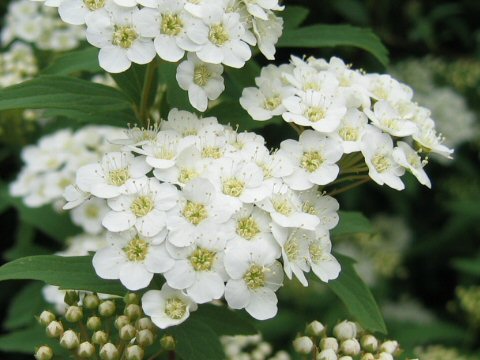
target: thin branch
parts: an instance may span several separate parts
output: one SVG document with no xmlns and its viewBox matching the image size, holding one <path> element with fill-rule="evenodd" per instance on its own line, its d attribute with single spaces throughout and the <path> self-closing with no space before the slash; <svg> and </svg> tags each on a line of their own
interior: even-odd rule
<svg viewBox="0 0 480 360">
<path fill-rule="evenodd" d="M 155 73 L 159 64 L 158 60 L 154 60 L 147 65 L 147 70 L 146 70 L 144 82 L 142 91 L 139 112 L 139 119 L 144 126 L 148 125 L 149 112 L 148 105 L 149 100 L 152 94 L 153 86 L 155 77 Z"/>
<path fill-rule="evenodd" d="M 327 195 L 332 196 L 337 195 L 344 192 L 348 191 L 361 185 L 371 180 L 369 177 L 366 177 L 362 180 L 360 180 L 352 184 L 339 189 L 333 190 L 332 192 L 328 193 L 327 194 Z"/>
</svg>

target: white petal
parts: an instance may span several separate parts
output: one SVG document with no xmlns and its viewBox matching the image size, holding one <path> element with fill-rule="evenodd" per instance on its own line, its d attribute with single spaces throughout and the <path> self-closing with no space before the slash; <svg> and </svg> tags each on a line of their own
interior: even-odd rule
<svg viewBox="0 0 480 360">
<path fill-rule="evenodd" d="M 275 316 L 277 312 L 277 304 L 278 300 L 275 294 L 272 289 L 266 288 L 262 288 L 257 290 L 252 293 L 250 301 L 248 305 L 245 309 L 250 315 L 256 319 L 261 320 L 265 320 L 271 318 Z"/>
<path fill-rule="evenodd" d="M 120 271 L 120 280 L 125 287 L 130 290 L 135 291 L 147 287 L 153 277 L 153 273 L 146 270 L 145 266 L 141 263 L 137 263 L 129 262 L 122 267 Z"/>
<path fill-rule="evenodd" d="M 251 296 L 250 292 L 247 287 L 243 280 L 229 280 L 225 288 L 225 298 L 227 302 L 230 307 L 236 309 L 240 309 L 244 308 L 249 304 Z"/>
</svg>

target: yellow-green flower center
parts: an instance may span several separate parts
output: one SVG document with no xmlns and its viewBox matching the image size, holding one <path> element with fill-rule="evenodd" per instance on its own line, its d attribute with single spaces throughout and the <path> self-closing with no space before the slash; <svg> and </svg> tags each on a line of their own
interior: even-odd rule
<svg viewBox="0 0 480 360">
<path fill-rule="evenodd" d="M 196 203 L 189 201 L 188 200 L 183 210 L 183 215 L 188 221 L 194 225 L 198 225 L 208 217 L 208 213 L 206 208 L 204 204 Z"/>
<path fill-rule="evenodd" d="M 284 199 L 280 199 L 278 200 L 274 200 L 272 203 L 275 210 L 276 211 L 281 214 L 287 216 L 289 216 L 293 211 L 293 209 L 290 202 L 288 200 Z"/>
<path fill-rule="evenodd" d="M 218 159 L 222 157 L 223 156 L 223 152 L 221 148 L 220 147 L 212 146 L 206 146 L 208 147 L 204 147 L 202 150 L 201 156 L 204 158 L 209 158 Z"/>
<path fill-rule="evenodd" d="M 319 83 L 317 82 L 306 82 L 303 87 L 304 91 L 312 90 L 315 91 L 320 91 L 321 89 L 321 87 Z"/>
<path fill-rule="evenodd" d="M 377 172 L 381 173 L 389 169 L 391 165 L 390 160 L 386 157 L 384 155 L 378 154 L 372 158 L 372 163 Z"/>
<path fill-rule="evenodd" d="M 159 159 L 170 160 L 174 158 L 175 156 L 175 152 L 165 146 L 162 147 L 155 150 L 155 157 Z"/>
<path fill-rule="evenodd" d="M 316 122 L 320 121 L 324 119 L 326 115 L 326 111 L 327 110 L 322 107 L 314 106 L 308 108 L 305 114 L 308 119 L 312 122 Z"/>
<path fill-rule="evenodd" d="M 123 250 L 127 256 L 128 260 L 135 262 L 139 262 L 145 260 L 148 253 L 149 246 L 147 242 L 137 236 L 129 242 L 127 246 L 123 248 Z"/>
<path fill-rule="evenodd" d="M 209 69 L 207 65 L 203 64 L 195 66 L 194 71 L 194 76 L 193 80 L 195 84 L 201 87 L 205 87 L 212 76 L 212 72 Z"/>
<path fill-rule="evenodd" d="M 339 134 L 341 138 L 345 141 L 356 141 L 358 138 L 358 130 L 357 128 L 349 127 L 344 127 L 339 130 Z"/>
<path fill-rule="evenodd" d="M 178 14 L 162 14 L 161 30 L 162 34 L 165 34 L 169 36 L 176 36 L 181 33 L 181 32 L 183 28 L 183 22 Z"/>
<path fill-rule="evenodd" d="M 313 172 L 317 170 L 318 170 L 323 163 L 325 159 L 323 157 L 318 151 L 311 151 L 309 152 L 304 152 L 300 162 L 302 167 L 303 168 L 309 172 Z"/>
<path fill-rule="evenodd" d="M 131 206 L 131 210 L 133 214 L 137 217 L 142 217 L 146 215 L 151 212 L 154 208 L 154 201 L 148 196 L 141 196 L 136 199 L 133 202 Z"/>
<path fill-rule="evenodd" d="M 234 197 L 238 197 L 243 193 L 245 186 L 244 182 L 235 178 L 229 178 L 223 182 L 223 193 L 230 196 Z"/>
<path fill-rule="evenodd" d="M 207 249 L 201 248 L 197 248 L 192 254 L 189 258 L 191 264 L 195 271 L 210 271 L 213 267 L 216 256 L 216 252 Z"/>
<path fill-rule="evenodd" d="M 105 0 L 83 0 L 83 1 L 85 5 L 90 11 L 94 11 L 104 7 L 105 3 Z"/>
<path fill-rule="evenodd" d="M 289 261 L 294 261 L 298 259 L 298 257 L 300 250 L 298 242 L 296 238 L 292 237 L 285 243 L 284 248 L 285 252 Z"/>
<path fill-rule="evenodd" d="M 165 314 L 172 319 L 177 320 L 183 318 L 187 311 L 187 305 L 185 302 L 178 298 L 171 298 L 166 301 L 165 306 Z"/>
<path fill-rule="evenodd" d="M 258 224 L 255 219 L 251 216 L 250 217 L 246 217 L 238 220 L 237 224 L 236 233 L 243 238 L 247 240 L 250 240 L 260 233 L 260 229 Z"/>
<path fill-rule="evenodd" d="M 197 172 L 193 169 L 183 168 L 185 169 L 181 169 L 178 179 L 180 183 L 186 184 L 188 183 L 199 176 L 198 172 Z"/>
<path fill-rule="evenodd" d="M 120 26 L 116 25 L 114 29 L 112 44 L 126 49 L 130 48 L 138 37 L 138 35 L 133 26 L 125 25 L 127 26 Z"/>
<path fill-rule="evenodd" d="M 280 96 L 275 96 L 265 99 L 264 104 L 263 104 L 265 109 L 271 111 L 277 108 L 282 102 L 282 100 Z"/>
<path fill-rule="evenodd" d="M 99 207 L 93 204 L 90 204 L 86 206 L 85 211 L 85 216 L 90 219 L 95 219 L 99 217 L 100 211 Z"/>
<path fill-rule="evenodd" d="M 185 137 L 190 136 L 194 136 L 198 135 L 198 131 L 196 129 L 192 128 L 190 129 L 186 129 L 186 130 L 182 132 L 182 136 Z"/>
<path fill-rule="evenodd" d="M 128 168 L 120 168 L 122 169 L 118 169 L 110 171 L 108 175 L 108 183 L 111 185 L 117 186 L 121 186 L 125 184 L 127 180 L 131 179 L 130 178 L 130 174 Z"/>
<path fill-rule="evenodd" d="M 263 267 L 256 264 L 252 264 L 247 272 L 244 274 L 243 279 L 249 289 L 254 290 L 264 287 L 266 283 L 266 279 L 265 272 Z"/>
<path fill-rule="evenodd" d="M 313 243 L 309 245 L 309 250 L 310 256 L 313 262 L 316 263 L 320 262 L 321 260 L 325 259 L 324 253 L 322 248 L 317 244 L 315 243 Z"/>
<path fill-rule="evenodd" d="M 230 37 L 225 27 L 222 23 L 220 23 L 210 27 L 209 35 L 209 39 L 214 45 L 218 46 L 222 46 L 230 40 Z"/>
<path fill-rule="evenodd" d="M 64 189 L 72 183 L 71 179 L 65 178 L 61 178 L 58 183 L 58 186 L 62 189 Z"/>
<path fill-rule="evenodd" d="M 315 205 L 308 201 L 303 204 L 303 209 L 302 207 L 303 212 L 313 215 L 318 215 L 318 212 L 315 206 Z"/>
</svg>

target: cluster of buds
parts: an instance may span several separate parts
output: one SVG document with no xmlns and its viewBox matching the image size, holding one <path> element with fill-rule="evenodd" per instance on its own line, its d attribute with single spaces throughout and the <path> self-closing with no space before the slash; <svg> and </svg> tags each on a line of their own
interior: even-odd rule
<svg viewBox="0 0 480 360">
<path fill-rule="evenodd" d="M 307 325 L 304 336 L 298 336 L 293 342 L 294 350 L 298 353 L 304 355 L 311 355 L 312 359 L 321 360 L 393 360 L 398 356 L 401 351 L 397 341 L 389 340 L 382 342 L 372 335 L 363 330 L 358 324 L 348 321 L 344 321 L 337 324 L 333 329 L 333 333 L 329 335 L 325 326 L 318 321 L 314 321 Z"/>
<path fill-rule="evenodd" d="M 465 312 L 470 322 L 475 326 L 480 326 L 480 286 L 471 286 L 469 287 L 458 287 L 456 290 L 456 294 L 458 298 L 461 309 Z"/>
<path fill-rule="evenodd" d="M 47 337 L 58 339 L 61 347 L 67 350 L 80 359 L 94 359 L 98 357 L 103 360 L 115 360 L 119 359 L 140 360 L 144 358 L 145 348 L 153 345 L 156 337 L 156 327 L 148 317 L 144 317 L 140 302 L 140 298 L 137 294 L 129 293 L 124 297 L 123 312 L 120 305 L 121 301 L 114 299 L 101 300 L 96 294 L 86 294 L 81 303 L 78 291 L 68 291 L 65 296 L 65 302 L 68 306 L 63 319 L 58 319 L 52 312 L 44 311 L 37 317 L 41 325 L 45 326 Z M 53 350 L 47 346 L 42 346 L 37 349 L 35 356 L 36 360 L 48 360 L 53 358 Z"/>
</svg>

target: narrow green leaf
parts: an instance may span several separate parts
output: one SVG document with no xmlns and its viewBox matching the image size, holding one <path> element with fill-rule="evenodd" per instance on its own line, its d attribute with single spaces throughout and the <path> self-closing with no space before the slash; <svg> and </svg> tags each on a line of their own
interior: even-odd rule
<svg viewBox="0 0 480 360">
<path fill-rule="evenodd" d="M 131 64 L 133 65 L 126 71 L 119 73 L 115 74 L 111 74 L 112 77 L 121 90 L 135 103 L 139 105 L 142 92 L 146 68 L 146 65 Z"/>
<path fill-rule="evenodd" d="M 479 277 L 480 275 L 480 258 L 470 259 L 465 259 L 454 259 L 452 262 L 453 267 L 459 271 L 468 275 L 471 275 Z"/>
<path fill-rule="evenodd" d="M 218 335 L 253 335 L 258 332 L 247 317 L 242 316 L 242 314 L 231 310 L 224 306 L 218 306 L 206 304 L 207 305 L 201 305 L 198 310 L 191 315 L 194 319 L 198 320 L 207 325 Z"/>
<path fill-rule="evenodd" d="M 388 51 L 377 36 L 369 29 L 361 28 L 348 25 L 314 25 L 287 31 L 283 34 L 276 47 L 305 48 L 332 47 L 341 46 L 351 46 L 360 48 L 367 51 L 373 55 L 384 65 L 388 65 Z"/>
<path fill-rule="evenodd" d="M 364 1 L 354 0 L 335 0 L 330 2 L 331 6 L 350 23 L 354 23 L 360 25 L 364 25 L 368 24 L 369 20 L 369 16 L 366 4 Z"/>
<path fill-rule="evenodd" d="M 46 337 L 44 329 L 42 329 L 40 325 L 36 325 L 36 326 L 26 329 L 0 336 L 0 350 L 4 352 L 12 352 L 28 354 L 33 354 L 35 351 L 35 347 L 37 347 L 45 344 L 51 346 L 58 345 L 58 340 L 50 339 Z"/>
<path fill-rule="evenodd" d="M 46 304 L 41 293 L 44 284 L 37 282 L 32 282 L 23 287 L 11 300 L 6 319 L 3 325 L 6 329 L 11 330 L 35 324 L 36 322 L 35 316 L 38 316 L 44 309 Z"/>
<path fill-rule="evenodd" d="M 338 254 L 334 254 L 341 265 L 341 271 L 339 277 L 335 280 L 328 282 L 328 286 L 342 301 L 352 316 L 366 329 L 374 332 L 387 333 L 386 326 L 381 313 L 375 300 L 371 292 L 367 286 L 357 274 L 354 268 L 354 262 L 351 258 Z"/>
<path fill-rule="evenodd" d="M 238 103 L 238 100 L 241 95 L 244 88 L 248 87 L 255 86 L 255 78 L 260 76 L 261 69 L 259 65 L 253 60 L 248 61 L 242 69 L 226 68 L 225 72 L 226 88 L 226 92 L 232 99 L 234 101 Z"/>
<path fill-rule="evenodd" d="M 98 125 L 105 125 L 125 127 L 129 124 L 133 124 L 138 121 L 131 109 L 118 110 L 118 111 L 106 113 L 101 113 L 89 112 L 67 109 L 49 109 L 44 112 L 46 117 L 65 117 L 62 119 L 71 123 L 70 119 L 76 120 L 80 124 L 87 124 L 92 123 Z"/>
<path fill-rule="evenodd" d="M 92 256 L 64 257 L 53 255 L 39 255 L 18 259 L 8 263 L 0 267 L 0 281 L 8 280 L 21 279 L 38 280 L 67 289 L 83 290 L 116 295 L 125 295 L 126 289 L 117 281 L 100 279 L 96 274 L 92 264 Z"/>
<path fill-rule="evenodd" d="M 176 342 L 176 353 L 184 360 L 225 360 L 225 355 L 217 334 L 207 325 L 191 316 L 187 321 L 179 325 L 167 329 L 166 332 L 175 338 Z"/>
<path fill-rule="evenodd" d="M 361 212 L 345 211 L 339 211 L 339 215 L 340 219 L 339 223 L 331 232 L 332 236 L 339 236 L 352 234 L 359 233 L 373 233 L 373 228 L 371 223 Z"/>
<path fill-rule="evenodd" d="M 84 71 L 92 73 L 97 73 L 102 71 L 98 61 L 98 49 L 90 46 L 84 49 L 69 52 L 56 59 L 48 66 L 42 70 L 41 74 L 46 75 L 69 75 L 78 72 Z"/>
<path fill-rule="evenodd" d="M 308 16 L 310 11 L 308 8 L 301 6 L 289 6 L 291 5 L 285 7 L 284 11 L 281 14 L 284 20 L 284 32 L 293 29 L 298 28 L 305 20 Z"/>
</svg>

